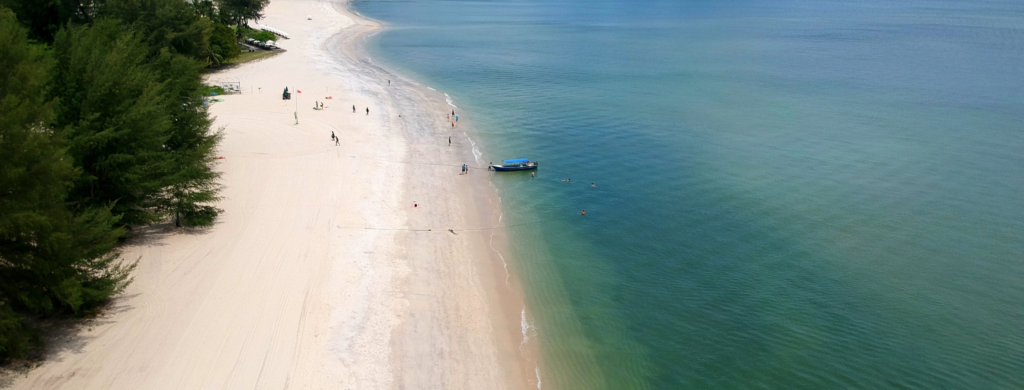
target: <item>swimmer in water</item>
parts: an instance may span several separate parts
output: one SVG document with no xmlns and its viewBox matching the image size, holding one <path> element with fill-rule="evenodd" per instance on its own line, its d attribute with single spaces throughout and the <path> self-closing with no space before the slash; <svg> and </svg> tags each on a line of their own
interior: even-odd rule
<svg viewBox="0 0 1024 390">
<path fill-rule="evenodd" d="M 581 216 L 585 216 L 585 210 L 582 210 L 580 214 Z"/>
</svg>

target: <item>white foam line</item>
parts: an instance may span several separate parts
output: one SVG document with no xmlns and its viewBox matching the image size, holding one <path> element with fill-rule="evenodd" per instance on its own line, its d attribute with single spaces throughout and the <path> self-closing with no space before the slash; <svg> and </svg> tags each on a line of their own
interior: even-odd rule
<svg viewBox="0 0 1024 390">
<path fill-rule="evenodd" d="M 502 262 L 504 270 L 506 274 L 505 284 L 507 289 L 512 290 L 509 284 L 509 280 L 510 274 L 509 274 L 506 261 L 499 251 L 496 250 L 493 246 L 493 239 L 494 233 L 492 232 L 490 236 L 489 243 L 489 247 L 498 255 Z"/>
<path fill-rule="evenodd" d="M 464 132 L 464 134 L 471 144 L 472 146 L 472 151 L 473 155 L 478 167 L 480 167 L 482 163 L 481 156 L 482 158 L 482 153 L 475 142 Z"/>
<path fill-rule="evenodd" d="M 455 108 L 459 108 L 455 105 L 454 105 L 452 100 L 450 96 L 446 93 L 444 93 L 446 99 L 445 99 L 447 103 L 448 104 L 452 107 Z"/>
<path fill-rule="evenodd" d="M 529 324 L 526 318 L 525 305 L 521 312 L 521 329 L 523 338 L 521 342 L 520 350 L 524 344 L 529 340 L 528 334 L 529 328 Z"/>
<path fill-rule="evenodd" d="M 537 388 L 540 389 L 542 388 L 542 384 L 538 366 L 535 366 L 535 371 L 537 379 Z"/>
</svg>

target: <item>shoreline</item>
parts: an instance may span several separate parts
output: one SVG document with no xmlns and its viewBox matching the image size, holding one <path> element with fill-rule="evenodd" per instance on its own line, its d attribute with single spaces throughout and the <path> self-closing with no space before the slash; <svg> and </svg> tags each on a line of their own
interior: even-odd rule
<svg viewBox="0 0 1024 390">
<path fill-rule="evenodd" d="M 8 387 L 19 389 L 246 388 L 526 388 L 535 386 L 533 361 L 523 354 L 519 324 L 522 298 L 512 286 L 503 289 L 501 279 L 511 279 L 500 260 L 503 231 L 484 228 L 497 225 L 501 212 L 496 191 L 480 169 L 463 178 L 456 173 L 461 162 L 475 161 L 465 130 L 444 127 L 445 95 L 372 63 L 361 45 L 383 26 L 348 9 L 349 2 L 276 1 L 269 4 L 262 22 L 290 33 L 293 39 L 278 42 L 286 52 L 205 75 L 206 83 L 241 82 L 241 94 L 225 95 L 209 109 L 224 137 L 218 152 L 224 188 L 219 206 L 225 210 L 212 228 L 196 232 L 176 230 L 162 224 L 149 227 L 121 248 L 122 259 L 139 261 L 134 283 L 99 317 L 80 330 L 48 342 L 43 363 L 11 380 Z M 292 101 L 279 100 L 284 85 L 292 92 Z M 310 110 L 313 101 L 323 101 L 326 110 Z M 340 137 L 339 146 L 329 140 L 332 132 Z M 453 146 L 441 142 L 451 134 Z"/>
<path fill-rule="evenodd" d="M 475 251 L 486 255 L 487 261 L 479 263 L 484 269 L 479 270 L 478 275 L 484 282 L 490 282 L 487 288 L 490 300 L 502 314 L 499 319 L 509 340 L 514 343 L 518 356 L 510 359 L 514 363 L 507 369 L 520 375 L 517 381 L 526 379 L 526 388 L 541 388 L 539 361 L 536 342 L 527 345 L 525 299 L 520 281 L 508 268 L 508 257 L 507 236 L 504 230 L 499 228 L 503 211 L 498 190 L 486 176 L 490 171 L 484 169 L 486 162 L 481 160 L 482 154 L 478 144 L 480 140 L 473 140 L 470 136 L 474 129 L 473 118 L 463 118 L 453 131 L 443 123 L 436 124 L 446 131 L 451 131 L 453 142 L 460 138 L 469 143 L 462 148 L 464 161 L 471 166 L 475 163 L 477 172 L 466 177 L 473 178 L 467 186 L 462 188 L 463 196 L 468 197 L 475 205 L 475 213 L 471 212 L 462 221 L 481 233 L 480 239 L 484 241 L 484 247 Z M 365 65 L 378 69 L 382 72 L 411 83 L 403 86 L 417 91 L 425 102 L 444 112 L 454 109 L 462 116 L 466 116 L 448 94 L 394 70 L 387 68 L 387 64 L 378 64 L 363 46 L 366 41 L 387 28 L 387 23 L 369 18 L 353 9 L 350 1 L 331 2 L 337 12 L 375 24 L 377 28 L 365 34 L 350 49 L 355 51 L 347 56 L 351 60 L 358 61 L 364 57 L 369 61 Z M 410 161 L 415 158 L 410 152 Z M 443 121 L 439 116 L 435 122 Z"/>
</svg>

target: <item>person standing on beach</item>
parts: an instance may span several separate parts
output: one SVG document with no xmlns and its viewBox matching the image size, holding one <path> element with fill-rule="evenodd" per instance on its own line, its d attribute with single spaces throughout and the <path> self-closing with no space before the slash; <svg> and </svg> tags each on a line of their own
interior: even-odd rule
<svg viewBox="0 0 1024 390">
<path fill-rule="evenodd" d="M 336 136 L 333 130 L 331 134 L 331 139 L 334 140 L 336 139 Z"/>
<path fill-rule="evenodd" d="M 451 145 L 451 137 L 448 137 L 448 143 L 450 147 Z"/>
<path fill-rule="evenodd" d="M 369 109 L 367 106 L 366 111 L 366 115 L 369 115 L 370 110 Z"/>
<path fill-rule="evenodd" d="M 356 111 L 356 106 L 354 105 L 353 104 L 352 109 L 353 111 L 351 112 L 355 113 Z"/>
</svg>

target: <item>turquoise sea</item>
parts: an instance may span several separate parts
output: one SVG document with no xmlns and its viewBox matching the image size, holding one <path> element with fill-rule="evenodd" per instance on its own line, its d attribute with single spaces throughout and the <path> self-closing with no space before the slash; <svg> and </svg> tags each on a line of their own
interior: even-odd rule
<svg viewBox="0 0 1024 390">
<path fill-rule="evenodd" d="M 491 174 L 503 201 L 515 273 L 522 279 L 528 310 L 528 342 L 539 346 L 542 387 L 560 389 L 839 389 L 1024 389 L 1024 2 L 948 0 L 629 0 L 356 0 L 353 8 L 390 26 L 367 43 L 374 58 L 449 95 L 475 127 L 487 161 L 528 156 L 542 164 L 535 180 L 527 174 Z"/>
</svg>

